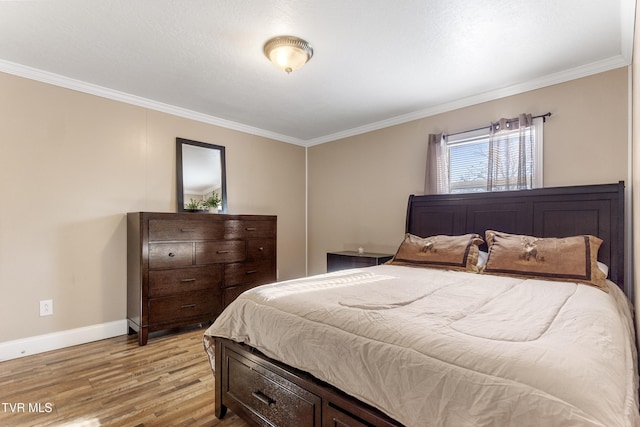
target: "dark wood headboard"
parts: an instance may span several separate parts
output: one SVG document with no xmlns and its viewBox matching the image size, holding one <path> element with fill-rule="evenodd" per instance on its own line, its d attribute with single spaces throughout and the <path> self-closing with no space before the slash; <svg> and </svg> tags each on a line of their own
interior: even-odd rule
<svg viewBox="0 0 640 427">
<path fill-rule="evenodd" d="M 453 235 L 476 233 L 484 237 L 486 229 L 542 237 L 563 237 L 587 234 L 595 235 L 603 240 L 598 259 L 609 266 L 609 279 L 620 286 L 627 296 L 631 297 L 630 285 L 624 286 L 624 181 L 616 184 L 558 187 L 528 190 L 482 193 L 448 194 L 410 196 L 407 209 L 406 232 L 423 237 L 442 234 Z"/>
</svg>

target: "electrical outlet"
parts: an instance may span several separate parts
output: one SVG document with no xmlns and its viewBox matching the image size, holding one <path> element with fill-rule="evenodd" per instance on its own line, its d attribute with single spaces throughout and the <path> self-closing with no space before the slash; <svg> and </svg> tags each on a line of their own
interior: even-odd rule
<svg viewBox="0 0 640 427">
<path fill-rule="evenodd" d="M 40 316 L 48 316 L 53 314 L 53 300 L 42 300 L 44 301 L 40 301 Z"/>
</svg>

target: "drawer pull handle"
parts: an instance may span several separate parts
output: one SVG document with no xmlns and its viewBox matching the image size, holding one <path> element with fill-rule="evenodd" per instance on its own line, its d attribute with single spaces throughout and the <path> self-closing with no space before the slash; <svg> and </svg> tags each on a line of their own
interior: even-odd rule
<svg viewBox="0 0 640 427">
<path fill-rule="evenodd" d="M 181 232 L 192 232 L 196 231 L 195 229 L 181 228 Z"/>
<path fill-rule="evenodd" d="M 167 255 L 170 257 L 175 257 L 175 253 L 171 252 Z"/>
<path fill-rule="evenodd" d="M 261 402 L 269 406 L 271 406 L 275 404 L 275 400 L 269 397 L 263 393 L 259 391 L 254 391 L 256 392 L 252 392 L 252 396 L 254 397 Z"/>
<path fill-rule="evenodd" d="M 255 227 L 248 227 L 244 229 L 247 231 L 255 231 L 258 229 Z"/>
<path fill-rule="evenodd" d="M 220 254 L 226 254 L 230 252 L 229 250 L 219 250 L 215 253 Z"/>
<path fill-rule="evenodd" d="M 181 282 L 194 282 L 197 280 L 194 278 L 189 278 L 185 279 L 181 279 Z"/>
<path fill-rule="evenodd" d="M 246 271 L 247 276 L 248 275 L 257 273 L 257 270 L 248 270 L 250 271 Z"/>
<path fill-rule="evenodd" d="M 181 308 L 192 308 L 196 307 L 196 304 L 184 304 L 186 305 L 182 305 Z"/>
<path fill-rule="evenodd" d="M 261 252 L 265 250 L 264 249 L 263 247 L 259 247 L 258 250 L 259 251 Z"/>
</svg>

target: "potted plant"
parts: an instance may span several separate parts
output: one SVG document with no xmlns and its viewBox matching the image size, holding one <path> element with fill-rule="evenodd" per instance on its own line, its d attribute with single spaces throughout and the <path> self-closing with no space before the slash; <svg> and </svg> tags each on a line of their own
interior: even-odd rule
<svg viewBox="0 0 640 427">
<path fill-rule="evenodd" d="M 194 200 L 192 197 L 189 202 L 185 205 L 185 210 L 194 212 L 197 211 L 202 210 L 202 209 L 201 205 L 202 201 Z"/>
<path fill-rule="evenodd" d="M 221 205 L 222 201 L 219 195 L 216 191 L 213 191 L 210 197 L 209 197 L 201 203 L 210 210 L 208 211 L 212 213 L 217 213 Z"/>
</svg>

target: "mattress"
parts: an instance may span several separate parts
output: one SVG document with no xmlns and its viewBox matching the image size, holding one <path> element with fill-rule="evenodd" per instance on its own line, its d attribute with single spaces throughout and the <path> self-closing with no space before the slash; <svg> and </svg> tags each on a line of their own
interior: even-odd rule
<svg viewBox="0 0 640 427">
<path fill-rule="evenodd" d="M 539 426 L 640 426 L 638 411 L 638 380 L 635 343 L 630 304 L 618 287 L 611 282 L 609 294 L 588 285 L 388 265 L 361 269 L 347 270 L 259 287 L 244 293 L 231 304 L 205 333 L 248 344 L 268 356 L 312 375 L 377 408 L 407 426 Z"/>
</svg>

